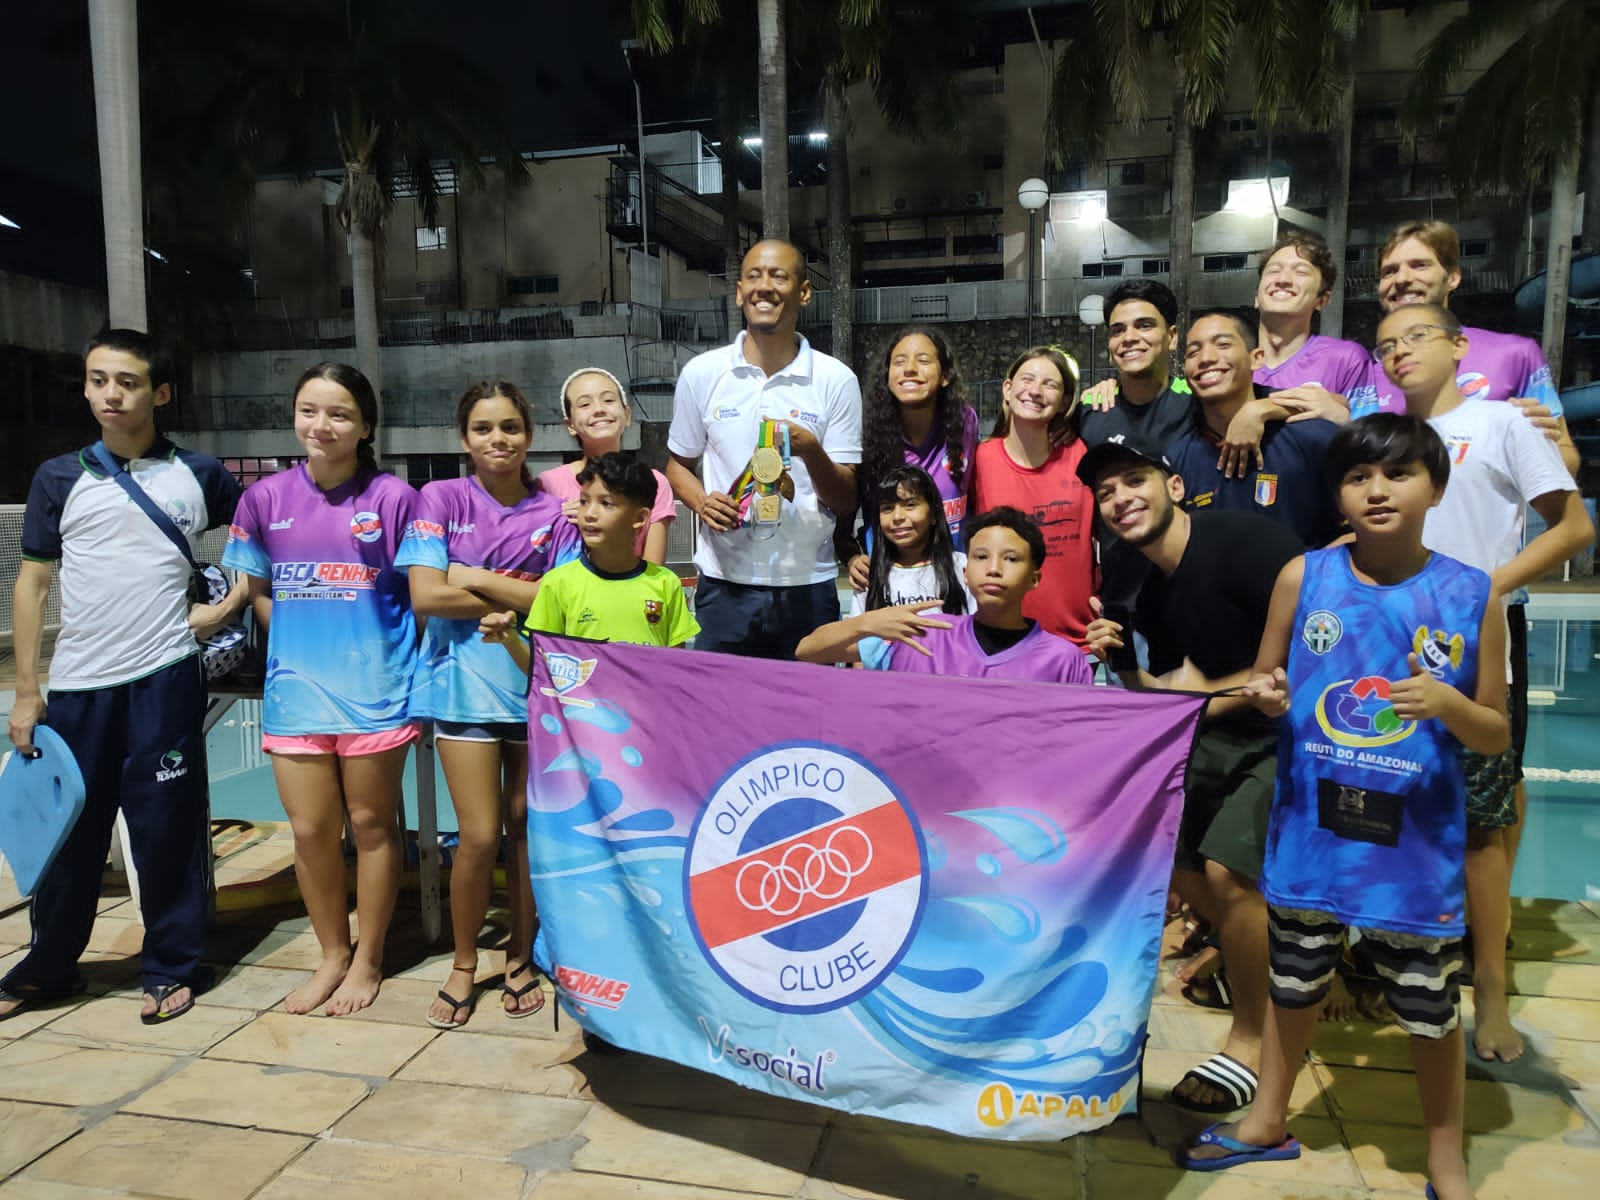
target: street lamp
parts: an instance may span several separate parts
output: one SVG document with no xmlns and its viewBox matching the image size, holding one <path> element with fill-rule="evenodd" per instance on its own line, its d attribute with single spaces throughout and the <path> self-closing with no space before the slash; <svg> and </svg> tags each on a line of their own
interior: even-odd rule
<svg viewBox="0 0 1600 1200">
<path fill-rule="evenodd" d="M 1026 336 L 1027 344 L 1031 347 L 1033 343 L 1033 323 L 1037 274 L 1036 256 L 1038 247 L 1037 224 L 1037 212 L 1050 201 L 1050 186 L 1042 179 L 1034 177 L 1022 181 L 1017 194 L 1019 204 L 1028 212 L 1027 289 L 1026 313 L 1027 317 Z"/>
</svg>

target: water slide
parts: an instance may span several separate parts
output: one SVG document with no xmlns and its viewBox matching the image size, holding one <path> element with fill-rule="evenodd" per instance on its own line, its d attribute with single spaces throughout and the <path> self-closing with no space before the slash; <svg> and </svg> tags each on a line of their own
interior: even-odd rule
<svg viewBox="0 0 1600 1200">
<path fill-rule="evenodd" d="M 1574 256 L 1570 272 L 1568 334 L 1575 338 L 1600 338 L 1600 253 L 1590 252 Z M 1526 327 L 1536 327 L 1541 323 L 1545 296 L 1546 272 L 1541 272 L 1520 283 L 1513 296 L 1521 323 Z M 1600 380 L 1562 391 L 1562 404 L 1569 423 L 1600 417 Z"/>
</svg>

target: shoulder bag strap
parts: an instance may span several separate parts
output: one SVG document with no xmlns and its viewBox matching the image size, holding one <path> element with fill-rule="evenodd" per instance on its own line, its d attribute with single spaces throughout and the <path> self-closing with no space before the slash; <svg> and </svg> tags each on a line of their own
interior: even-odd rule
<svg viewBox="0 0 1600 1200">
<path fill-rule="evenodd" d="M 187 538 L 171 519 L 131 477 L 130 471 L 126 468 L 119 468 L 115 460 L 103 443 L 98 441 L 89 449 L 98 466 L 126 492 L 134 502 L 181 552 L 192 568 L 197 566 Z"/>
</svg>

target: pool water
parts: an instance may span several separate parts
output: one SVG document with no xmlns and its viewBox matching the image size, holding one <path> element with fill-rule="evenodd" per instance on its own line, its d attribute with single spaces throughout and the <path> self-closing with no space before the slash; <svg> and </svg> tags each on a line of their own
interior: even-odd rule
<svg viewBox="0 0 1600 1200">
<path fill-rule="evenodd" d="M 1536 595 L 1530 609 L 1530 720 L 1526 760 L 1528 811 L 1511 890 L 1515 896 L 1584 900 L 1600 900 L 1600 593 Z M 260 701 L 238 701 L 207 735 L 213 816 L 256 821 L 284 820 L 268 759 L 260 750 Z M 439 830 L 455 831 L 456 824 L 443 771 L 435 762 Z M 403 788 L 407 828 L 417 829 L 415 754 L 409 760 Z M 10 694 L 0 692 L 0 706 L 9 711 Z M 11 747 L 0 735 L 0 752 Z"/>
</svg>

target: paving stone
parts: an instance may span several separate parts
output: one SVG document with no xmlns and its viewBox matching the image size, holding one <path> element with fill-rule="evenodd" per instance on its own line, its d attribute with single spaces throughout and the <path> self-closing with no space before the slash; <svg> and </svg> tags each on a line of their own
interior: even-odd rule
<svg viewBox="0 0 1600 1200">
<path fill-rule="evenodd" d="M 200 1059 L 136 1097 L 122 1111 L 146 1115 L 303 1134 L 317 1134 L 327 1129 L 368 1094 L 370 1088 L 358 1078 L 256 1064 Z"/>
</svg>

